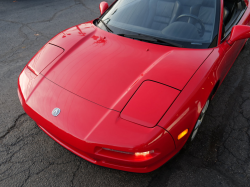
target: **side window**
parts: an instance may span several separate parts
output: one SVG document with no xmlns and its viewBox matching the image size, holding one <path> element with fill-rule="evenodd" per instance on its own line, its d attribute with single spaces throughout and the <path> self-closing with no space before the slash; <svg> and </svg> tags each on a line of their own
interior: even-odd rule
<svg viewBox="0 0 250 187">
<path fill-rule="evenodd" d="M 237 24 L 242 16 L 246 9 L 246 5 L 244 1 L 245 0 L 224 0 L 224 7 L 223 24 L 223 31 L 222 40 L 224 40 L 230 33 L 233 26 Z"/>
</svg>

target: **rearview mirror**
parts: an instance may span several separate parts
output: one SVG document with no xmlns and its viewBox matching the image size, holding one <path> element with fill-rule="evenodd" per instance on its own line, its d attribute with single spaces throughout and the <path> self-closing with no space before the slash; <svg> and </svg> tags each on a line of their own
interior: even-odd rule
<svg viewBox="0 0 250 187">
<path fill-rule="evenodd" d="M 107 2 L 103 1 L 104 2 L 101 2 L 99 6 L 100 12 L 102 15 L 108 8 L 109 7 Z"/>
<path fill-rule="evenodd" d="M 244 25 L 237 25 L 233 27 L 231 33 L 230 37 L 228 41 L 228 42 L 231 46 L 233 43 L 234 42 L 238 40 L 250 38 L 250 26 Z"/>
</svg>

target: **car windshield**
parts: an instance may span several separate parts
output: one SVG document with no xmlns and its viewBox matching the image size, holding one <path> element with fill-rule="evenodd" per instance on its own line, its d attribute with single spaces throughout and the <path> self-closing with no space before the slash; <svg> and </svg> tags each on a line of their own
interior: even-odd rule
<svg viewBox="0 0 250 187">
<path fill-rule="evenodd" d="M 168 45 L 167 40 L 174 47 L 173 43 L 186 48 L 206 48 L 211 47 L 214 43 L 216 44 L 218 32 L 220 4 L 218 0 L 117 0 L 96 23 L 99 27 L 108 31 L 122 36 L 145 41 L 147 42 L 147 38 L 151 38 L 156 39 L 155 42 Z"/>
</svg>

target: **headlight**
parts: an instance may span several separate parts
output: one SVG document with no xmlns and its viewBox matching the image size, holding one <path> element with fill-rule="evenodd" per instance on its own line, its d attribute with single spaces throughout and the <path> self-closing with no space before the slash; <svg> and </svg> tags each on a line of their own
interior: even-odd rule
<svg viewBox="0 0 250 187">
<path fill-rule="evenodd" d="M 145 81 L 139 88 L 130 100 L 122 111 L 120 116 L 124 119 L 144 126 L 152 128 L 152 127 L 156 126 L 159 121 L 161 118 L 163 116 L 174 101 L 180 92 L 180 91 L 162 84 L 151 81 Z"/>
<path fill-rule="evenodd" d="M 64 52 L 64 49 L 57 46 L 51 44 L 47 44 L 37 53 L 29 63 L 27 67 L 35 74 L 37 75 L 41 72 L 52 62 L 60 55 Z"/>
</svg>

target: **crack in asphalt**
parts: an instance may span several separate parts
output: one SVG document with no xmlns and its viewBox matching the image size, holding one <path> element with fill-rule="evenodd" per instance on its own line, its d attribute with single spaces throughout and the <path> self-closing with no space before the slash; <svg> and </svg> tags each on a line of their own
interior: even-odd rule
<svg viewBox="0 0 250 187">
<path fill-rule="evenodd" d="M 27 25 L 33 24 L 34 23 L 38 23 L 51 22 L 56 16 L 62 12 L 71 8 L 77 5 L 75 4 L 73 5 L 72 5 L 61 10 L 56 12 L 56 13 L 53 14 L 51 18 L 44 20 L 38 21 L 28 22 Z"/>
<path fill-rule="evenodd" d="M 98 14 L 99 12 L 88 7 L 83 1 L 84 0 L 75 0 L 75 1 L 76 4 L 80 4 L 87 9 L 91 11 L 91 13 Z"/>
<path fill-rule="evenodd" d="M 16 127 L 17 122 L 19 119 L 20 118 L 25 115 L 27 114 L 25 113 L 23 113 L 19 115 L 18 116 L 15 120 L 13 125 L 9 128 L 8 128 L 6 133 L 4 135 L 0 136 L 0 144 L 2 140 Z"/>
<path fill-rule="evenodd" d="M 0 55 L 0 59 L 1 58 L 12 53 L 12 55 L 7 58 L 11 58 L 20 47 L 21 46 L 23 46 L 24 42 L 29 39 L 27 35 L 22 31 L 22 28 L 25 26 L 32 30 L 33 31 L 48 39 L 50 39 L 49 37 L 45 35 L 41 32 L 35 30 L 30 27 L 29 25 L 34 23 L 38 23 L 51 22 L 58 14 L 75 6 L 77 5 L 72 5 L 70 6 L 65 8 L 53 14 L 51 18 L 45 20 L 33 22 L 24 23 L 22 22 L 13 21 L 9 20 L 1 19 L 0 20 L 1 21 L 7 22 L 15 24 L 19 24 L 23 25 L 19 28 L 19 33 L 24 39 L 24 40 L 21 44 L 10 49 L 10 51 L 5 53 L 6 54 Z"/>
<path fill-rule="evenodd" d="M 81 165 L 81 162 L 78 162 L 78 165 L 76 169 L 73 173 L 73 175 L 71 181 L 70 180 L 71 186 L 74 186 L 74 181 L 77 173 L 80 169 Z"/>
</svg>

